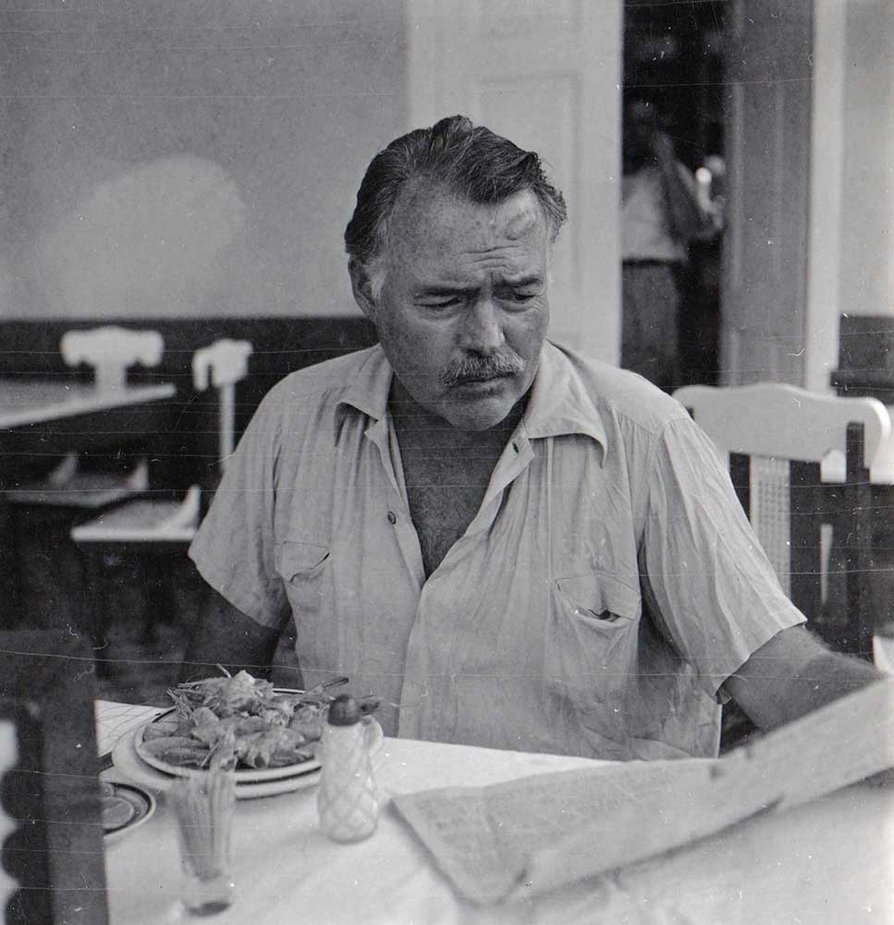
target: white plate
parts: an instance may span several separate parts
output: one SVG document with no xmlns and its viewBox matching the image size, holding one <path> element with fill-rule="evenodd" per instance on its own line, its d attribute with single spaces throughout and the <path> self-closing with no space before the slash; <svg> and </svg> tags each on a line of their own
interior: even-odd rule
<svg viewBox="0 0 894 925">
<path fill-rule="evenodd" d="M 150 792 L 129 783 L 117 782 L 102 782 L 101 808 L 105 842 L 110 844 L 136 827 L 146 822 L 156 811 L 156 801 Z"/>
<path fill-rule="evenodd" d="M 138 754 L 135 747 L 136 731 L 132 731 L 119 739 L 112 752 L 113 765 L 122 775 L 142 785 L 162 792 L 168 790 L 178 778 L 164 773 L 146 764 Z M 321 776 L 318 772 L 308 772 L 278 780 L 260 783 L 248 783 L 237 780 L 236 791 L 236 799 L 250 799 L 287 793 L 316 786 Z"/>
<path fill-rule="evenodd" d="M 261 784 L 305 774 L 318 770 L 321 765 L 315 757 L 295 764 L 279 767 L 254 769 L 238 767 L 235 771 L 237 785 L 244 783 Z M 148 751 L 143 744 L 143 736 L 146 729 L 154 723 L 174 712 L 173 708 L 156 717 L 137 730 L 134 742 L 137 754 L 144 762 L 162 773 L 177 777 L 187 777 L 195 769 L 171 764 Z M 276 688 L 273 693 L 284 694 L 302 693 L 295 690 Z"/>
</svg>

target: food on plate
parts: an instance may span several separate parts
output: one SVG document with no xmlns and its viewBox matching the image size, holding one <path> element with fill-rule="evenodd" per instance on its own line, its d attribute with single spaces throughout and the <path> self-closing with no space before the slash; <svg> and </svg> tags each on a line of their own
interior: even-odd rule
<svg viewBox="0 0 894 925">
<path fill-rule="evenodd" d="M 347 683 L 347 678 L 338 678 L 305 692 L 282 691 L 269 682 L 241 671 L 235 674 L 182 683 L 167 692 L 175 704 L 174 709 L 146 726 L 143 732 L 141 747 L 145 752 L 169 764 L 180 767 L 205 768 L 215 767 L 252 769 L 286 767 L 313 759 L 332 696 L 327 693 L 329 688 Z M 366 712 L 371 712 L 379 703 L 373 698 L 364 698 Z"/>
</svg>

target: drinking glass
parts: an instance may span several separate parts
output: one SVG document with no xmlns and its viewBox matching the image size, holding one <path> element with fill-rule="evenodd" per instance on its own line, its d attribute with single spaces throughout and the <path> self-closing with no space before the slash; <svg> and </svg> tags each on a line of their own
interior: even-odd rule
<svg viewBox="0 0 894 925">
<path fill-rule="evenodd" d="M 176 819 L 183 877 L 180 900 L 184 908 L 193 915 L 211 915 L 224 910 L 232 904 L 236 892 L 232 872 L 231 838 L 235 804 L 235 781 L 233 771 L 216 770 L 196 772 L 174 783 L 170 792 Z"/>
</svg>

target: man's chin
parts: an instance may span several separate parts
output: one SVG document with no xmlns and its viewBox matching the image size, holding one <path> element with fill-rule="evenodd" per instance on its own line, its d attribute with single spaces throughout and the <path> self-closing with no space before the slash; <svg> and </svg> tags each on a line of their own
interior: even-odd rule
<svg viewBox="0 0 894 925">
<path fill-rule="evenodd" d="M 511 413 L 530 388 L 530 384 L 519 377 L 502 376 L 492 379 L 466 382 L 455 385 L 443 399 L 439 411 L 440 415 L 456 428 L 471 431 L 482 431 L 499 426 Z"/>
<path fill-rule="evenodd" d="M 503 396 L 489 396 L 471 400 L 466 399 L 451 402 L 441 415 L 454 427 L 462 430 L 477 431 L 483 431 L 499 425 L 510 413 L 516 402 Z"/>
</svg>

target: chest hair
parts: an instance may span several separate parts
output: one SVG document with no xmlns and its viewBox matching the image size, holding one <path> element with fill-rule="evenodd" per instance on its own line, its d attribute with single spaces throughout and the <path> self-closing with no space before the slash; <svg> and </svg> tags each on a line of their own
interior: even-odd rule
<svg viewBox="0 0 894 925">
<path fill-rule="evenodd" d="M 394 376 L 389 404 L 399 446 L 411 518 L 418 535 L 426 578 L 434 572 L 450 549 L 464 533 L 480 507 L 493 471 L 511 434 L 521 418 L 527 399 L 525 395 L 501 422 L 493 427 L 471 433 L 455 429 L 443 419 L 423 409 L 410 396 Z"/>
<path fill-rule="evenodd" d="M 438 567 L 448 551 L 463 534 L 479 509 L 499 452 L 470 450 L 467 454 L 447 456 L 431 452 L 412 452 L 404 454 L 403 466 L 411 517 L 419 538 L 426 577 Z"/>
</svg>

